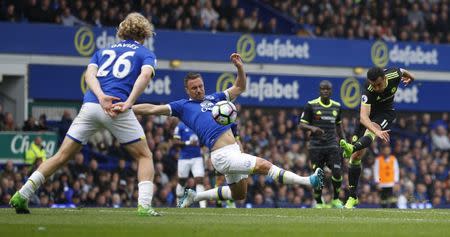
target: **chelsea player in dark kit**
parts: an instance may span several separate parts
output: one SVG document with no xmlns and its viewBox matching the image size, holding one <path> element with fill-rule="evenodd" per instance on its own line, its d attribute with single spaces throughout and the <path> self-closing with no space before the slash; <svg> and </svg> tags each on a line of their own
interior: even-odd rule
<svg viewBox="0 0 450 237">
<path fill-rule="evenodd" d="M 341 104 L 331 99 L 332 85 L 330 81 L 325 80 L 320 82 L 319 89 L 320 98 L 308 101 L 301 116 L 300 123 L 300 127 L 311 132 L 309 144 L 309 157 L 313 170 L 318 167 L 322 168 L 326 165 L 333 172 L 331 177 L 333 188 L 334 198 L 330 204 L 336 208 L 343 208 L 342 202 L 339 198 L 339 194 L 342 182 L 342 158 L 339 151 L 339 147 L 337 137 L 344 138 L 344 133 L 341 125 L 342 121 L 341 116 Z M 315 190 L 314 194 L 316 202 L 316 208 L 324 208 L 329 206 L 322 201 L 322 190 Z"/>
<path fill-rule="evenodd" d="M 344 158 L 350 158 L 349 165 L 349 186 L 350 196 L 345 204 L 345 208 L 354 208 L 359 202 L 357 196 L 357 187 L 361 171 L 361 158 L 365 150 L 377 137 L 387 144 L 390 141 L 389 130 L 392 123 L 396 117 L 394 107 L 394 96 L 401 81 L 404 85 L 408 85 L 416 79 L 413 74 L 406 70 L 401 68 L 384 69 L 377 67 L 373 67 L 367 73 L 367 82 L 365 86 L 365 90 L 361 98 L 360 119 L 360 123 L 352 139 L 353 144 L 347 143 L 343 138 L 340 142 L 340 145 L 344 151 Z"/>
</svg>

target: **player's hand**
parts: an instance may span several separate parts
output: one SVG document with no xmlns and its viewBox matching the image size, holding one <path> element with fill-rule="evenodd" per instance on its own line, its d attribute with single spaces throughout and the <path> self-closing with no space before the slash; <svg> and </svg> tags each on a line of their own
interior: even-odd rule
<svg viewBox="0 0 450 237">
<path fill-rule="evenodd" d="M 312 135 L 320 136 L 324 134 L 324 130 L 321 129 L 317 127 L 314 128 L 310 131 L 314 134 Z"/>
<path fill-rule="evenodd" d="M 410 77 L 402 77 L 401 80 L 406 87 L 408 85 L 414 80 Z"/>
<path fill-rule="evenodd" d="M 132 106 L 133 105 L 128 102 L 120 102 L 112 105 L 112 110 L 117 113 L 121 113 L 126 111 L 129 110 Z"/>
<path fill-rule="evenodd" d="M 242 59 L 240 55 L 240 54 L 237 53 L 233 53 L 230 57 L 230 59 L 234 65 L 238 68 L 243 67 L 243 64 Z"/>
<path fill-rule="evenodd" d="M 112 110 L 112 106 L 114 101 L 120 101 L 120 98 L 112 96 L 106 95 L 99 97 L 99 102 L 105 113 L 112 117 L 114 117 L 118 114 Z"/>
<path fill-rule="evenodd" d="M 380 138 L 383 142 L 388 143 L 390 140 L 390 136 L 389 134 L 390 130 L 379 130 L 375 133 L 376 135 L 376 136 Z"/>
</svg>

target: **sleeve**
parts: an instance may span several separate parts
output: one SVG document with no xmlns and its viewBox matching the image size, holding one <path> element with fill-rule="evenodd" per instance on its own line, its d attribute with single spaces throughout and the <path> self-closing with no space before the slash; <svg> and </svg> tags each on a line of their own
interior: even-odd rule
<svg viewBox="0 0 450 237">
<path fill-rule="evenodd" d="M 99 62 L 99 58 L 98 55 L 100 51 L 97 51 L 92 57 L 88 65 L 92 65 L 98 67 Z"/>
<path fill-rule="evenodd" d="M 376 102 L 376 98 L 374 97 L 373 93 L 370 92 L 368 87 L 363 94 L 361 98 L 361 104 L 364 105 L 371 105 Z"/>
<path fill-rule="evenodd" d="M 173 138 L 174 137 L 176 139 L 181 139 L 180 128 L 180 124 L 179 124 L 175 127 L 174 132 Z"/>
<path fill-rule="evenodd" d="M 312 122 L 313 110 L 311 104 L 307 103 L 303 112 L 300 118 L 300 123 L 310 124 Z"/>
<path fill-rule="evenodd" d="M 170 102 L 168 105 L 168 106 L 170 110 L 170 114 L 171 116 L 180 117 L 182 114 L 183 108 L 183 104 L 184 100 L 177 100 L 179 101 Z"/>
<path fill-rule="evenodd" d="M 223 91 L 221 92 L 217 92 L 210 95 L 213 97 L 214 97 L 214 102 L 216 102 L 225 100 L 229 101 L 229 95 L 228 91 Z"/>
<path fill-rule="evenodd" d="M 339 107 L 337 112 L 336 121 L 335 121 L 337 125 L 342 123 L 342 116 L 341 107 Z"/>
<path fill-rule="evenodd" d="M 149 53 L 147 54 L 146 54 L 142 64 L 142 68 L 145 67 L 149 67 L 151 68 L 153 72 L 153 76 L 155 76 L 155 70 L 157 66 L 157 61 L 156 57 L 153 53 Z"/>
<path fill-rule="evenodd" d="M 399 83 L 400 84 L 403 74 L 401 70 L 401 68 L 392 68 L 387 70 L 386 71 L 385 76 L 387 80 L 393 80 L 395 82 L 395 86 L 398 87 Z"/>
</svg>

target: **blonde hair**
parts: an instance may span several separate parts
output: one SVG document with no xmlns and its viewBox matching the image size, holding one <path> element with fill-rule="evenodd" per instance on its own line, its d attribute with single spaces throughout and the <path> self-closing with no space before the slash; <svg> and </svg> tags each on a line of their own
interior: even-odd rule
<svg viewBox="0 0 450 237">
<path fill-rule="evenodd" d="M 123 40 L 135 40 L 140 42 L 146 39 L 151 37 L 154 33 L 154 29 L 152 24 L 142 15 L 138 13 L 130 13 L 119 25 L 117 33 L 117 37 Z"/>
</svg>

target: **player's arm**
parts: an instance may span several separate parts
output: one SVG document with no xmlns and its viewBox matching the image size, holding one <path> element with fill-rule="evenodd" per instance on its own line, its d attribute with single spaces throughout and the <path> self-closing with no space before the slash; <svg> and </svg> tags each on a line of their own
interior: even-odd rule
<svg viewBox="0 0 450 237">
<path fill-rule="evenodd" d="M 401 81 L 405 84 L 403 85 L 408 85 L 414 81 L 415 79 L 415 75 L 405 69 L 401 68 L 400 67 L 401 74 L 402 72 L 402 76 Z"/>
<path fill-rule="evenodd" d="M 167 105 L 163 105 L 145 104 L 140 104 L 132 106 L 132 108 L 133 112 L 138 115 L 164 115 L 169 116 L 171 115 L 171 111 L 169 106 Z"/>
<path fill-rule="evenodd" d="M 229 97 L 230 101 L 235 99 L 246 90 L 246 85 L 247 81 L 246 76 L 246 72 L 245 74 L 243 63 L 240 55 L 236 53 L 233 53 L 230 57 L 231 60 L 237 69 L 237 77 L 233 85 L 229 88 L 227 90 Z"/>
<path fill-rule="evenodd" d="M 129 96 L 127 100 L 123 103 L 118 103 L 117 105 L 118 107 L 114 109 L 119 110 L 120 108 L 120 112 L 123 112 L 127 110 L 133 106 L 139 96 L 142 94 L 152 78 L 154 74 L 154 70 L 152 66 L 148 65 L 146 65 L 142 67 L 141 72 L 137 79 Z"/>
<path fill-rule="evenodd" d="M 104 94 L 96 75 L 97 75 L 98 68 L 97 64 L 93 63 L 92 63 L 88 65 L 85 75 L 85 80 L 90 90 L 95 94 L 98 99 L 100 104 L 105 112 L 109 115 L 111 116 L 115 116 L 116 114 L 111 110 L 112 102 L 114 101 L 118 101 L 121 99 L 116 97 Z"/>
<path fill-rule="evenodd" d="M 321 135 L 325 132 L 323 130 L 316 126 L 311 125 L 313 113 L 311 104 L 307 103 L 303 112 L 301 116 L 299 125 L 301 129 L 308 131 L 316 135 Z"/>
<path fill-rule="evenodd" d="M 381 128 L 371 121 L 369 117 L 370 116 L 371 108 L 371 104 L 361 103 L 360 116 L 360 123 L 364 125 L 368 130 L 387 143 L 391 139 L 388 132 L 391 130 L 381 130 Z"/>
</svg>

